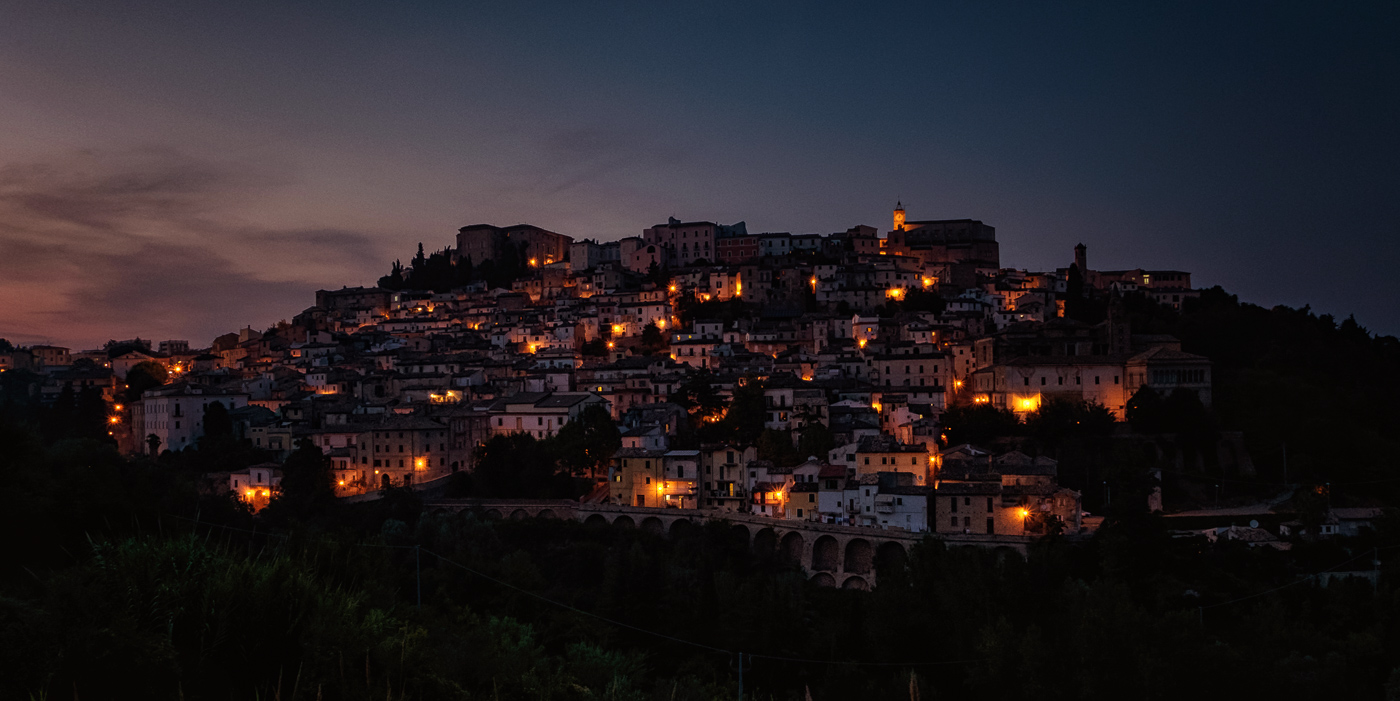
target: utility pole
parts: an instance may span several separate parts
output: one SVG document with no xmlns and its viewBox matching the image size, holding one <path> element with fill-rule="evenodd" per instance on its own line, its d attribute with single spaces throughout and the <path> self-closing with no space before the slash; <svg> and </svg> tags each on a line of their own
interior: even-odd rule
<svg viewBox="0 0 1400 701">
<path fill-rule="evenodd" d="M 739 701 L 742 701 L 743 697 L 743 653 L 739 651 L 738 656 L 738 697 Z"/>
</svg>

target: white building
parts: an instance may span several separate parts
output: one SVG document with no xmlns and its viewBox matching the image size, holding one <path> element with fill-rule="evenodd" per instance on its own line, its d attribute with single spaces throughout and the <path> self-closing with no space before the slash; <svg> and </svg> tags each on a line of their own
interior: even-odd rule
<svg viewBox="0 0 1400 701">
<path fill-rule="evenodd" d="M 222 403 L 225 409 L 230 410 L 248 406 L 249 394 L 227 392 L 182 382 L 149 389 L 139 401 L 132 405 L 132 417 L 136 442 L 144 447 L 149 436 L 155 435 L 160 441 L 159 450 L 180 450 L 193 446 L 204 434 L 203 418 L 206 407 L 215 402 Z"/>
<path fill-rule="evenodd" d="M 498 400 L 490 409 L 490 425 L 493 434 L 504 435 L 515 433 L 528 433 L 539 439 L 551 436 L 570 421 L 577 419 L 588 406 L 596 405 L 607 409 L 608 402 L 604 397 L 588 392 L 526 392 Z"/>
</svg>

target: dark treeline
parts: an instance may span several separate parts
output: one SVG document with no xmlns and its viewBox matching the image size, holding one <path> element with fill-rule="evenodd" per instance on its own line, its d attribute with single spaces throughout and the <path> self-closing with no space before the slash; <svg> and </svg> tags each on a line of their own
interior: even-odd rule
<svg viewBox="0 0 1400 701">
<path fill-rule="evenodd" d="M 378 286 L 385 289 L 442 292 L 483 280 L 488 287 L 510 289 L 513 282 L 520 277 L 529 269 L 527 253 L 521 249 L 495 259 L 486 260 L 477 265 L 469 258 L 457 259 L 452 249 L 448 248 L 426 255 L 420 242 L 416 254 L 406 269 L 399 260 L 394 262 L 389 273 L 378 280 Z"/>
<path fill-rule="evenodd" d="M 0 698 L 373 699 L 728 699 L 736 694 L 735 651 L 756 655 L 744 676 L 751 698 L 765 699 L 904 698 L 914 688 L 921 698 L 1381 698 L 1400 681 L 1399 593 L 1384 576 L 1376 591 L 1364 579 L 1276 588 L 1330 567 L 1369 569 L 1376 553 L 1389 574 L 1400 536 L 1388 520 L 1378 533 L 1352 543 L 1298 543 L 1290 553 L 1169 537 L 1163 523 L 1126 499 L 1091 542 L 1043 540 L 1024 557 L 1008 551 L 945 548 L 934 540 L 877 565 L 878 588 L 869 593 L 818 588 L 778 558 L 769 541 L 757 542 L 721 523 L 678 530 L 666 538 L 638 530 L 552 521 L 489 522 L 473 515 L 427 514 L 414 494 L 392 490 L 377 502 L 348 506 L 328 498 L 326 460 L 306 445 L 287 462 L 285 490 L 256 518 L 228 497 L 199 494 L 200 466 L 184 461 L 121 457 L 99 440 L 44 437 L 8 422 L 0 427 L 0 477 L 9 489 L 0 585 Z M 635 630 L 652 631 L 721 651 L 685 644 Z"/>
</svg>

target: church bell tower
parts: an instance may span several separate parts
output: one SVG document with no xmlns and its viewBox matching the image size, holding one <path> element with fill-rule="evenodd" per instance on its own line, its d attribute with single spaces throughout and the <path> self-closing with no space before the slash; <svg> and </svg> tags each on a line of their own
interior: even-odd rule
<svg viewBox="0 0 1400 701">
<path fill-rule="evenodd" d="M 902 202 L 897 202 L 896 206 L 893 213 L 893 231 L 903 231 L 905 224 L 905 211 L 902 205 Z"/>
</svg>

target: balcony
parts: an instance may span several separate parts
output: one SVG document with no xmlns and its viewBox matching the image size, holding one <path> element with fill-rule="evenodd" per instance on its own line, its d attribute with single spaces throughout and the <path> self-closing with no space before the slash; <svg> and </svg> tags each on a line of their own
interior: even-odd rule
<svg viewBox="0 0 1400 701">
<path fill-rule="evenodd" d="M 747 490 L 742 489 L 726 490 L 713 489 L 707 491 L 706 495 L 710 497 L 721 498 L 746 499 L 749 494 Z"/>
</svg>

